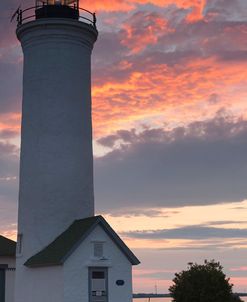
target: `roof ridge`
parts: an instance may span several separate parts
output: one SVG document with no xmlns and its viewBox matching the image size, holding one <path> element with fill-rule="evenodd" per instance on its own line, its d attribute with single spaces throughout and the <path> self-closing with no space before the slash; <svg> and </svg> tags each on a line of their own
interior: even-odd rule
<svg viewBox="0 0 247 302">
<path fill-rule="evenodd" d="M 0 235 L 0 237 L 6 240 L 10 241 L 14 243 L 16 243 L 16 241 L 2 235 Z"/>
<path fill-rule="evenodd" d="M 75 250 L 82 242 L 93 230 L 96 226 L 100 224 L 103 229 L 133 265 L 139 264 L 139 261 L 132 252 L 112 228 L 104 218 L 103 216 L 99 215 L 80 219 L 74 220 L 74 222 L 63 232 L 48 245 L 40 251 L 27 260 L 24 264 L 29 267 L 36 267 L 58 265 L 62 265 L 66 260 Z"/>
</svg>

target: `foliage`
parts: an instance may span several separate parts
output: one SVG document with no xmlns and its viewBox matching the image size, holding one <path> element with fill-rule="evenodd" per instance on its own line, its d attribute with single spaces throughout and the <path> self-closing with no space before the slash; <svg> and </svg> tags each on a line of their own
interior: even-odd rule
<svg viewBox="0 0 247 302">
<path fill-rule="evenodd" d="M 176 274 L 173 280 L 174 283 L 169 289 L 173 302 L 238 302 L 236 301 L 242 302 L 237 297 L 233 295 L 232 290 L 233 285 L 229 283 L 229 278 L 226 277 L 222 270 L 223 268 L 220 263 L 213 260 L 209 261 L 205 260 L 204 264 L 200 265 L 196 263 L 188 263 L 188 269 Z"/>
</svg>

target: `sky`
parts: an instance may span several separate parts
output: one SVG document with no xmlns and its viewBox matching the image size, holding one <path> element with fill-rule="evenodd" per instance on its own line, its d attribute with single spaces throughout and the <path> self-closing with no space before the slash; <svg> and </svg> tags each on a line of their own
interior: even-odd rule
<svg viewBox="0 0 247 302">
<path fill-rule="evenodd" d="M 133 271 L 134 292 L 154 292 L 156 285 L 158 293 L 166 292 L 175 273 L 186 268 L 188 262 L 202 263 L 204 259 L 220 261 L 226 274 L 230 277 L 236 291 L 247 292 L 247 160 L 247 0 L 113 0 L 95 1 L 83 0 L 80 6 L 97 13 L 99 36 L 92 55 L 92 90 L 94 145 L 95 202 L 97 214 L 102 214 L 142 262 Z M 22 81 L 22 50 L 15 36 L 15 24 L 8 21 L 20 2 L 23 7 L 33 4 L 31 0 L 0 0 L 0 105 L 0 233 L 14 239 L 16 234 Z"/>
</svg>

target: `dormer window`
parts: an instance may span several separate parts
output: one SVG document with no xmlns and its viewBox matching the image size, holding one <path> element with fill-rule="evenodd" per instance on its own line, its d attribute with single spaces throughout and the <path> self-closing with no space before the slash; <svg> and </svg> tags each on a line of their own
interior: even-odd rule
<svg viewBox="0 0 247 302">
<path fill-rule="evenodd" d="M 93 249 L 94 257 L 99 258 L 103 257 L 103 242 L 94 242 L 93 245 Z"/>
</svg>

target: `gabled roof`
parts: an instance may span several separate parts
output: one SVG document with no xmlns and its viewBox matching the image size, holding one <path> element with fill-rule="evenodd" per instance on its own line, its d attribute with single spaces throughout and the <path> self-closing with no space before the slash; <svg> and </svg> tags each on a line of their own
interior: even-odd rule
<svg viewBox="0 0 247 302">
<path fill-rule="evenodd" d="M 110 226 L 102 216 L 93 216 L 85 219 L 75 220 L 71 226 L 60 235 L 51 243 L 46 247 L 38 253 L 30 258 L 24 264 L 29 267 L 42 267 L 47 266 L 62 265 L 66 260 L 82 242 L 93 230 L 99 224 L 124 254 L 133 265 L 139 264 L 140 262 L 132 252 L 125 244 L 116 233 Z"/>
<path fill-rule="evenodd" d="M 16 242 L 0 235 L 0 256 L 5 257 L 15 257 L 16 253 Z"/>
</svg>

